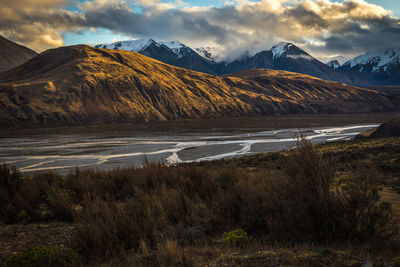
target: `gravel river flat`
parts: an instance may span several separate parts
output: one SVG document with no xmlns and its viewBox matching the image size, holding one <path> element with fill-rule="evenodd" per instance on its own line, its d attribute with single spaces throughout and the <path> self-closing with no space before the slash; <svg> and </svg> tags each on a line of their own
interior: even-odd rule
<svg viewBox="0 0 400 267">
<path fill-rule="evenodd" d="M 269 117 L 204 120 L 199 121 L 193 120 L 183 121 L 125 124 L 115 124 L 85 127 L 79 127 L 17 130 L 0 133 L 0 161 L 15 166 L 22 172 L 31 173 L 39 171 L 54 170 L 63 173 L 74 167 L 108 169 L 127 166 L 139 166 L 146 160 L 170 164 L 226 158 L 265 152 L 289 149 L 295 145 L 296 134 L 302 132 L 314 143 L 319 143 L 350 139 L 361 132 L 375 128 L 381 123 L 397 115 L 385 112 L 378 114 L 322 115 L 275 116 Z"/>
</svg>

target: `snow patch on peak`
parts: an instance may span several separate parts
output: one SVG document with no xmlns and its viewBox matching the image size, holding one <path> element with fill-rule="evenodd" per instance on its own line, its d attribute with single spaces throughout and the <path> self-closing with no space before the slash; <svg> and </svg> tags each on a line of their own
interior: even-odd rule
<svg viewBox="0 0 400 267">
<path fill-rule="evenodd" d="M 176 54 L 180 57 L 184 56 L 183 55 L 181 50 L 184 48 L 186 48 L 186 45 L 185 45 L 179 41 L 160 41 L 159 43 L 158 41 L 158 46 L 164 45 L 168 47 L 172 52 Z"/>
<path fill-rule="evenodd" d="M 330 67 L 334 69 L 338 69 L 341 65 L 338 60 L 334 59 L 335 60 L 332 60 L 326 63 L 325 64 Z"/>
<path fill-rule="evenodd" d="M 217 60 L 216 51 L 215 52 L 216 48 L 214 47 L 199 47 L 194 49 L 196 52 L 197 53 L 204 58 L 211 61 L 215 61 Z"/>
<path fill-rule="evenodd" d="M 181 49 L 186 47 L 184 44 L 179 41 L 163 41 L 157 42 L 152 39 L 136 39 L 138 40 L 134 40 L 120 41 L 109 44 L 99 44 L 94 47 L 99 48 L 103 48 L 119 50 L 126 50 L 130 51 L 139 52 L 145 50 L 149 45 L 153 44 L 159 47 L 163 45 L 167 47 L 173 52 L 178 55 L 181 55 Z"/>
<path fill-rule="evenodd" d="M 284 42 L 280 42 L 280 43 L 274 46 L 273 46 L 271 50 L 273 55 L 273 59 L 281 57 L 288 49 L 289 48 L 294 45 L 292 43 Z"/>
<path fill-rule="evenodd" d="M 164 45 L 171 49 L 171 50 L 175 49 L 179 49 L 187 46 L 184 45 L 184 44 L 179 41 L 161 41 L 157 43 L 160 45 Z"/>
<path fill-rule="evenodd" d="M 120 41 L 108 44 L 99 44 L 94 47 L 99 48 L 103 48 L 119 50 L 126 50 L 136 52 L 146 49 L 149 45 L 153 44 L 157 44 L 156 43 L 153 39 L 136 39 L 138 40 L 134 40 Z"/>
<path fill-rule="evenodd" d="M 343 65 L 347 60 L 348 62 L 348 57 L 347 59 L 343 56 L 336 56 L 331 58 L 325 62 L 327 64 L 331 62 L 336 61 L 340 64 L 338 65 Z"/>
<path fill-rule="evenodd" d="M 329 60 L 325 62 L 326 65 L 334 69 L 337 69 L 343 65 L 348 59 L 347 59 L 343 56 L 336 56 L 329 59 Z"/>
</svg>

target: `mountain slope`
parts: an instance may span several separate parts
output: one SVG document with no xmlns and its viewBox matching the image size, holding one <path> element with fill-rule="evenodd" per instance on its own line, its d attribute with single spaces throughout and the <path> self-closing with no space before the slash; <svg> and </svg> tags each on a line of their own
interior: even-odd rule
<svg viewBox="0 0 400 267">
<path fill-rule="evenodd" d="M 100 49 L 81 45 L 48 50 L 15 69 L 0 74 L 0 123 L 4 128 L 11 125 L 30 126 L 57 125 L 73 125 L 89 123 L 187 119 L 266 115 L 297 113 L 318 113 L 371 112 L 397 109 L 385 95 L 370 90 L 353 87 L 338 83 L 324 81 L 310 76 L 282 71 L 264 70 L 250 70 L 227 76 L 213 76 L 168 65 L 134 52 Z"/>
<path fill-rule="evenodd" d="M 36 52 L 26 47 L 13 42 L 1 36 L 0 37 L 0 72 L 2 72 L 15 67 L 25 62 L 37 54 Z"/>
</svg>

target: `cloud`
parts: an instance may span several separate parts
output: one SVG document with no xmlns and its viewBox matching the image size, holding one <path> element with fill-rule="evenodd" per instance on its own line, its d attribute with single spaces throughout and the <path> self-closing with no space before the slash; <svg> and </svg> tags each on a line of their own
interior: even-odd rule
<svg viewBox="0 0 400 267">
<path fill-rule="evenodd" d="M 354 54 L 369 50 L 395 46 L 400 42 L 400 34 L 399 19 L 392 16 L 390 11 L 362 0 L 346 0 L 340 3 L 323 0 L 305 0 L 297 1 L 281 0 L 277 1 L 265 0 L 258 2 L 243 0 L 236 0 L 235 5 L 229 4 L 219 8 L 211 7 L 200 7 L 166 8 L 157 1 L 152 1 L 141 13 L 137 13 L 126 7 L 126 3 L 112 3 L 105 6 L 96 5 L 92 3 L 82 7 L 88 24 L 93 27 L 100 26 L 122 34 L 134 37 L 149 37 L 157 39 L 178 39 L 191 45 L 202 45 L 206 43 L 219 46 L 222 53 L 238 56 L 244 53 L 253 53 L 262 49 L 268 48 L 279 41 L 289 41 L 297 43 L 304 48 L 321 55 L 326 54 Z M 385 44 L 380 40 L 386 40 Z"/>
<path fill-rule="evenodd" d="M 154 6 L 160 3 L 162 1 L 160 0 L 138 0 L 138 3 L 144 6 Z"/>
<path fill-rule="evenodd" d="M 288 57 L 295 59 L 300 59 L 313 60 L 313 58 L 311 56 L 307 55 L 288 55 Z"/>
<path fill-rule="evenodd" d="M 38 51 L 52 47 L 63 46 L 63 33 L 70 31 L 78 31 L 86 27 L 84 15 L 78 12 L 72 12 L 62 8 L 69 3 L 64 0 L 2 0 L 2 5 L 0 8 L 0 34 L 5 36 L 15 41 L 26 45 Z"/>
<path fill-rule="evenodd" d="M 228 2 L 222 7 L 203 7 L 191 6 L 179 0 L 166 3 L 156 0 L 93 0 L 79 4 L 80 12 L 72 12 L 61 8 L 66 5 L 65 1 L 36 0 L 41 4 L 36 8 L 31 6 L 29 0 L 2 0 L 9 2 L 8 8 L 0 8 L 0 32 L 28 44 L 33 44 L 37 47 L 56 46 L 62 42 L 63 33 L 70 31 L 79 31 L 85 28 L 106 28 L 116 33 L 137 38 L 151 38 L 163 40 L 180 40 L 192 46 L 217 46 L 222 57 L 232 55 L 239 57 L 244 54 L 251 54 L 262 49 L 267 49 L 281 40 L 294 42 L 313 54 L 324 56 L 341 54 L 348 55 L 373 50 L 397 47 L 400 41 L 400 20 L 392 15 L 391 11 L 362 0 L 345 0 L 341 2 L 334 2 L 330 0 L 264 0 L 256 2 L 247 0 L 236 0 Z M 25 8 L 15 8 L 18 6 L 25 6 Z"/>
</svg>

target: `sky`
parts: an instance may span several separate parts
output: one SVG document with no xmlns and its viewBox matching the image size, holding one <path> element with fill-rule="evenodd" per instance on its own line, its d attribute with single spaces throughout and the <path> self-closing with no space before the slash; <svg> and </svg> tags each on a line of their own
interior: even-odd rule
<svg viewBox="0 0 400 267">
<path fill-rule="evenodd" d="M 322 60 L 341 55 L 348 58 L 369 51 L 375 51 L 391 48 L 400 49 L 400 1 L 395 0 L 214 0 L 41 0 L 1 0 L 0 13 L 0 35 L 27 46 L 39 52 L 64 45 L 108 43 L 123 40 L 145 38 L 152 38 L 156 40 L 178 40 L 192 47 L 209 46 L 215 47 L 221 59 L 231 60 L 246 54 L 253 54 L 261 50 L 270 48 L 275 44 L 282 41 L 292 42 Z"/>
</svg>

